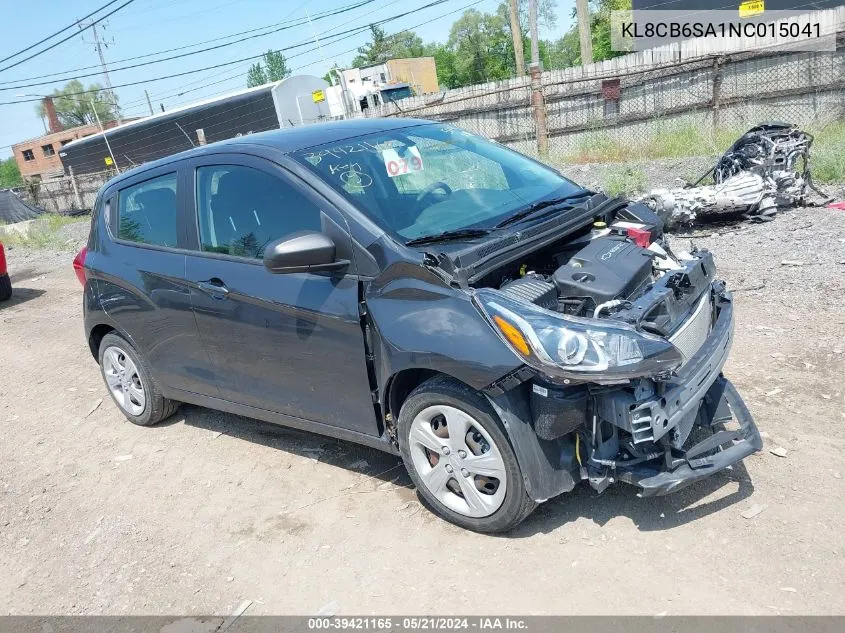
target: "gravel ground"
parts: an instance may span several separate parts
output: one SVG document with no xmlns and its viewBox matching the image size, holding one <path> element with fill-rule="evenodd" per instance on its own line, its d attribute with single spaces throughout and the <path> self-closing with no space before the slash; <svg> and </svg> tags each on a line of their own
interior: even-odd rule
<svg viewBox="0 0 845 633">
<path fill-rule="evenodd" d="M 765 448 L 741 466 L 667 498 L 637 499 L 635 489 L 619 484 L 598 496 L 586 485 L 547 503 L 509 536 L 482 536 L 457 529 L 424 511 L 396 459 L 375 451 L 197 407 L 183 406 L 173 419 L 149 430 L 128 424 L 109 399 L 82 335 L 81 289 L 69 265 L 73 252 L 12 250 L 8 253 L 16 296 L 0 308 L 0 417 L 5 429 L 0 449 L 0 614 L 225 614 L 250 599 L 249 614 L 286 613 L 587 614 L 845 614 L 845 390 L 841 380 L 845 365 L 845 212 L 812 208 L 785 212 L 769 223 L 698 228 L 695 243 L 714 252 L 720 272 L 737 291 L 736 342 L 725 372 L 740 389 L 766 438 Z M 83 240 L 88 225 L 66 228 L 70 239 Z M 689 236 L 675 236 L 674 247 L 688 247 Z"/>
</svg>

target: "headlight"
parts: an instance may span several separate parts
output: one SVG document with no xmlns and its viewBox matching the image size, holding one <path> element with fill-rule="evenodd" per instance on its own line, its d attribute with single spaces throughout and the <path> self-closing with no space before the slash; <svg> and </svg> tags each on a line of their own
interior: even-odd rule
<svg viewBox="0 0 845 633">
<path fill-rule="evenodd" d="M 551 312 L 529 303 L 513 299 L 495 291 L 481 289 L 474 294 L 474 301 L 502 338 L 527 364 L 552 377 L 602 382 L 613 381 L 648 375 L 674 369 L 682 363 L 682 355 L 670 342 L 660 337 L 640 332 L 628 324 L 606 320 L 588 319 Z"/>
</svg>

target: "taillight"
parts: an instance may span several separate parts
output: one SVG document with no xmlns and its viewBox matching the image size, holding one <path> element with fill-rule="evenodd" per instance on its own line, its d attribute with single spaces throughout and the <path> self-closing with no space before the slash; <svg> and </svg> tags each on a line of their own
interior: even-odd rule
<svg viewBox="0 0 845 633">
<path fill-rule="evenodd" d="M 86 274 L 84 266 L 87 253 L 87 247 L 83 247 L 75 257 L 73 260 L 73 267 L 76 275 L 79 281 L 84 287 L 86 282 Z"/>
</svg>

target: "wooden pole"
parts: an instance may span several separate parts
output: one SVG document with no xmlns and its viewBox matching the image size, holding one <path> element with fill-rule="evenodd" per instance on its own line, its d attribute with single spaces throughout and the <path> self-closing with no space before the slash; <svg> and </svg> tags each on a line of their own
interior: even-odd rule
<svg viewBox="0 0 845 633">
<path fill-rule="evenodd" d="M 537 0 L 529 0 L 529 25 L 531 44 L 531 65 L 539 65 L 539 49 L 537 15 Z"/>
<path fill-rule="evenodd" d="M 74 194 L 75 199 L 78 209 L 83 209 L 83 202 L 79 191 L 72 165 L 68 167 L 69 176 Z"/>
<path fill-rule="evenodd" d="M 540 67 L 539 63 L 533 63 L 530 65 L 531 87 L 531 99 L 535 124 L 535 131 L 538 154 L 542 158 L 548 157 L 548 133 Z"/>
<path fill-rule="evenodd" d="M 585 65 L 593 62 L 593 54 L 590 27 L 590 18 L 588 0 L 576 0 L 576 11 L 580 40 L 581 64 Z"/>
<path fill-rule="evenodd" d="M 519 0 L 509 0 L 510 16 L 510 24 L 514 49 L 517 76 L 525 76 L 524 50 L 521 27 L 519 19 L 518 4 Z"/>
</svg>

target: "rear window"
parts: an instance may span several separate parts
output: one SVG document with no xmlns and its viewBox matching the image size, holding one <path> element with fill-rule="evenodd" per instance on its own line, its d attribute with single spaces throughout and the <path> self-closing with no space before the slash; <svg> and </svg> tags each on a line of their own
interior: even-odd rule
<svg viewBox="0 0 845 633">
<path fill-rule="evenodd" d="M 177 176 L 174 172 L 122 189 L 119 193 L 118 216 L 118 239 L 134 242 L 169 247 L 177 247 Z"/>
</svg>

